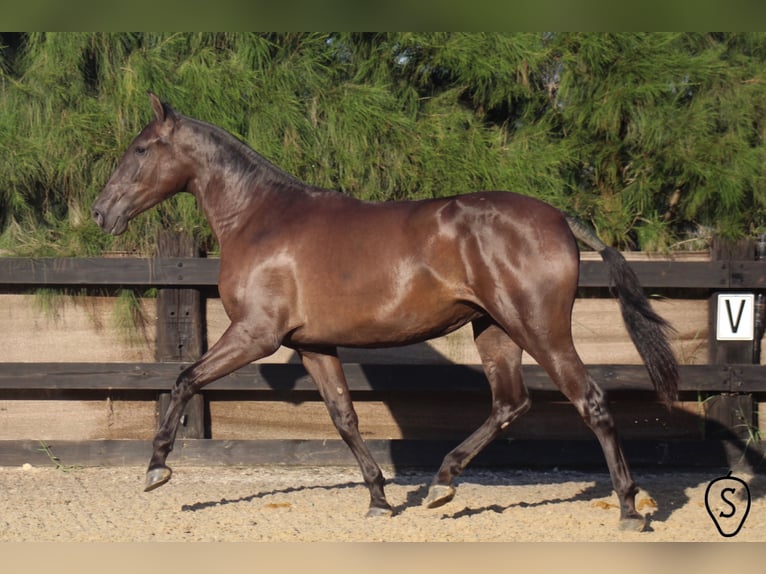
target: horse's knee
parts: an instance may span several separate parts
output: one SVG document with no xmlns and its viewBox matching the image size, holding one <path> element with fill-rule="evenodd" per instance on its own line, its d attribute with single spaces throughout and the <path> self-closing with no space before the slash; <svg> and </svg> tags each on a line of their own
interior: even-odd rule
<svg viewBox="0 0 766 574">
<path fill-rule="evenodd" d="M 195 393 L 194 384 L 195 377 L 191 367 L 183 371 L 177 378 L 171 389 L 171 399 L 182 400 L 188 400 Z"/>
</svg>

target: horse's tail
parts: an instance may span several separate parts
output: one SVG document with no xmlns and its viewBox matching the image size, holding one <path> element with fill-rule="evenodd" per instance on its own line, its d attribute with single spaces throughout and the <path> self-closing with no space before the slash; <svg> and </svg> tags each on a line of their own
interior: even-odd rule
<svg viewBox="0 0 766 574">
<path fill-rule="evenodd" d="M 669 407 L 673 401 L 677 399 L 679 374 L 677 363 L 666 334 L 673 329 L 664 319 L 654 312 L 643 292 L 636 274 L 619 251 L 604 244 L 589 227 L 573 217 L 567 216 L 566 220 L 575 237 L 598 252 L 608 267 L 611 281 L 614 285 L 620 303 L 624 321 L 631 338 L 645 364 L 654 386 L 662 401 Z"/>
</svg>

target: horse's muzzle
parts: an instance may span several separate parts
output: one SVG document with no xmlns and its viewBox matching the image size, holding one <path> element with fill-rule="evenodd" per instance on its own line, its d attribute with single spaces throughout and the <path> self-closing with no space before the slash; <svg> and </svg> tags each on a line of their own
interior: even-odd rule
<svg viewBox="0 0 766 574">
<path fill-rule="evenodd" d="M 93 218 L 102 230 L 116 236 L 125 232 L 128 225 L 128 218 L 122 214 L 110 222 L 108 217 L 97 207 L 93 206 L 92 213 Z"/>
</svg>

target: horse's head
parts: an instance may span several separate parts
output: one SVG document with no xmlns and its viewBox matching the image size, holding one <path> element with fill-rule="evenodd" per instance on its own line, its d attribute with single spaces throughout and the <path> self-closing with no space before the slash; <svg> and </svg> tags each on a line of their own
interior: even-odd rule
<svg viewBox="0 0 766 574">
<path fill-rule="evenodd" d="M 116 236 L 124 232 L 132 218 L 184 188 L 189 178 L 182 157 L 178 152 L 174 138 L 179 118 L 170 106 L 161 101 L 151 92 L 149 96 L 155 117 L 130 144 L 91 210 L 94 219 L 103 230 Z"/>
</svg>

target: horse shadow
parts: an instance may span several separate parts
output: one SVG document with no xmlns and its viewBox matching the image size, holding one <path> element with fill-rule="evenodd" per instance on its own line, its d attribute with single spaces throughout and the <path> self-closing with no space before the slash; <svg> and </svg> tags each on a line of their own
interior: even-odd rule
<svg viewBox="0 0 766 574">
<path fill-rule="evenodd" d="M 361 480 L 336 483 L 303 485 L 269 489 L 238 497 L 196 502 L 182 505 L 181 511 L 193 513 L 231 505 L 248 504 L 274 496 L 312 491 L 321 491 L 336 492 L 348 489 L 363 488 L 365 483 Z M 449 511 L 441 513 L 440 519 L 455 519 L 490 512 L 500 513 L 516 508 L 525 508 L 549 505 L 554 505 L 560 502 L 572 502 L 593 500 L 603 498 L 609 495 L 610 487 L 599 482 L 584 489 L 569 497 L 563 497 L 530 501 L 520 500 L 506 505 L 494 504 L 483 507 L 465 507 L 455 511 L 445 507 Z M 385 481 L 387 486 L 394 484 L 408 489 L 403 500 L 392 507 L 394 517 L 404 513 L 409 509 L 419 507 L 428 490 L 425 480 L 428 476 L 427 470 L 409 469 Z M 469 482 L 487 485 L 507 485 L 509 481 L 503 481 L 501 473 L 493 472 L 491 476 L 482 471 L 474 472 L 468 471 L 464 477 L 456 479 L 455 484 L 459 488 L 460 484 Z M 510 484 L 525 484 L 521 475 L 517 470 Z M 556 483 L 554 479 L 543 481 L 547 483 Z M 541 481 L 537 480 L 534 484 L 539 485 Z"/>
<path fill-rule="evenodd" d="M 691 502 L 686 490 L 725 475 L 730 470 L 748 473 L 751 499 L 766 498 L 766 454 L 758 443 L 745 440 L 723 425 L 681 409 L 675 409 L 670 414 L 682 428 L 705 427 L 704 435 L 718 439 L 710 444 L 719 451 L 708 453 L 709 463 L 685 468 L 672 464 L 667 453 L 658 457 L 659 463 L 653 464 L 653 453 L 645 450 L 651 441 L 636 441 L 642 444 L 636 447 L 623 439 L 626 456 L 638 485 L 642 486 L 642 474 L 649 476 L 652 482 L 673 481 L 670 488 L 663 488 L 655 507 L 646 512 L 651 522 L 666 522 L 674 511 Z M 390 386 L 389 375 L 374 366 L 382 363 L 443 365 L 449 367 L 451 379 L 462 378 L 476 384 L 477 392 L 474 398 L 487 403 L 485 416 L 489 413 L 490 401 L 489 388 L 482 371 L 472 366 L 456 364 L 425 342 L 396 350 L 358 349 L 338 349 L 343 364 L 359 364 L 374 393 L 378 389 L 403 439 L 422 438 L 425 422 L 413 414 L 413 406 L 406 400 L 391 399 L 385 392 Z M 412 486 L 403 502 L 394 507 L 394 515 L 422 504 L 430 480 L 424 481 L 425 471 L 436 472 L 443 457 L 481 422 L 484 418 L 462 425 L 459 433 L 449 428 L 452 438 L 441 440 L 436 437 L 446 429 L 438 427 L 430 431 L 429 451 L 414 452 L 402 441 L 390 441 L 388 461 L 381 461 L 381 466 L 393 468 L 394 476 L 389 482 Z M 589 501 L 596 503 L 612 495 L 611 481 L 597 441 L 593 437 L 584 448 L 592 449 L 587 459 L 603 461 L 599 463 L 580 464 L 572 453 L 567 454 L 567 440 L 562 440 L 562 447 L 541 457 L 542 462 L 532 466 L 527 465 L 527 470 L 554 469 L 581 470 L 600 473 L 603 478 L 566 499 L 570 501 Z M 463 474 L 456 480 L 456 484 L 469 480 L 487 485 L 507 468 L 516 483 L 523 483 L 524 464 L 513 460 L 514 440 L 497 439 L 475 458 Z M 266 383 L 281 391 L 283 399 L 297 403 L 306 400 L 305 393 L 291 393 L 300 379 L 307 376 L 300 365 L 300 358 L 295 352 L 289 359 L 289 380 L 285 380 L 284 365 L 263 363 L 259 371 Z M 517 500 L 504 505 L 500 502 L 484 507 L 449 510 L 440 517 L 446 519 L 456 519 L 470 515 L 558 503 L 564 499 Z M 572 479 L 567 473 L 546 472 L 546 480 L 567 482 Z M 347 488 L 361 482 L 297 488 Z M 505 435 L 526 418 L 535 415 L 533 410 L 511 425 Z M 492 480 L 481 471 L 488 468 L 493 469 Z M 257 493 L 246 499 L 255 499 L 269 493 Z M 631 459 L 641 459 L 645 464 L 634 464 Z M 468 429 L 461 438 L 457 438 L 463 427 Z M 429 401 L 437 395 L 432 392 L 428 394 Z M 546 441 L 547 446 L 557 441 Z M 413 469 L 421 472 L 408 474 Z"/>
<path fill-rule="evenodd" d="M 455 500 L 442 507 L 432 510 L 435 520 L 456 520 L 486 514 L 499 514 L 532 508 L 552 506 L 568 502 L 590 502 L 593 506 L 614 512 L 618 509 L 616 502 L 604 502 L 612 496 L 612 489 L 607 476 L 602 480 L 597 480 L 568 495 L 553 497 L 522 496 L 510 502 L 499 501 L 488 505 L 472 507 L 468 496 L 459 496 L 461 483 L 472 483 L 489 486 L 494 485 L 514 486 L 550 484 L 555 485 L 560 482 L 581 481 L 593 481 L 593 472 L 579 474 L 571 471 L 560 473 L 535 473 L 531 476 L 523 471 L 515 470 L 508 476 L 499 471 L 467 470 L 465 474 L 456 480 L 458 495 Z M 649 481 L 649 500 L 649 510 L 642 506 L 642 496 L 638 500 L 638 508 L 647 518 L 646 532 L 653 532 L 653 524 L 666 522 L 676 510 L 694 502 L 686 493 L 687 489 L 707 482 L 712 475 L 697 472 L 680 474 L 672 473 L 668 476 L 654 474 Z M 182 505 L 181 512 L 194 513 L 231 505 L 243 505 L 266 500 L 273 496 L 319 490 L 333 493 L 343 490 L 364 488 L 363 481 L 359 481 L 294 486 L 265 490 L 237 498 L 203 501 Z M 427 472 L 423 470 L 409 469 L 386 481 L 387 485 L 395 484 L 407 488 L 405 498 L 398 503 L 393 501 L 393 516 L 403 515 L 413 508 L 420 507 L 427 491 Z M 749 483 L 750 499 L 757 499 L 766 496 L 766 484 L 762 477 L 755 476 Z M 661 486 L 664 494 L 661 498 L 651 493 L 653 489 Z M 672 489 L 667 487 L 668 478 L 677 481 Z"/>
</svg>

